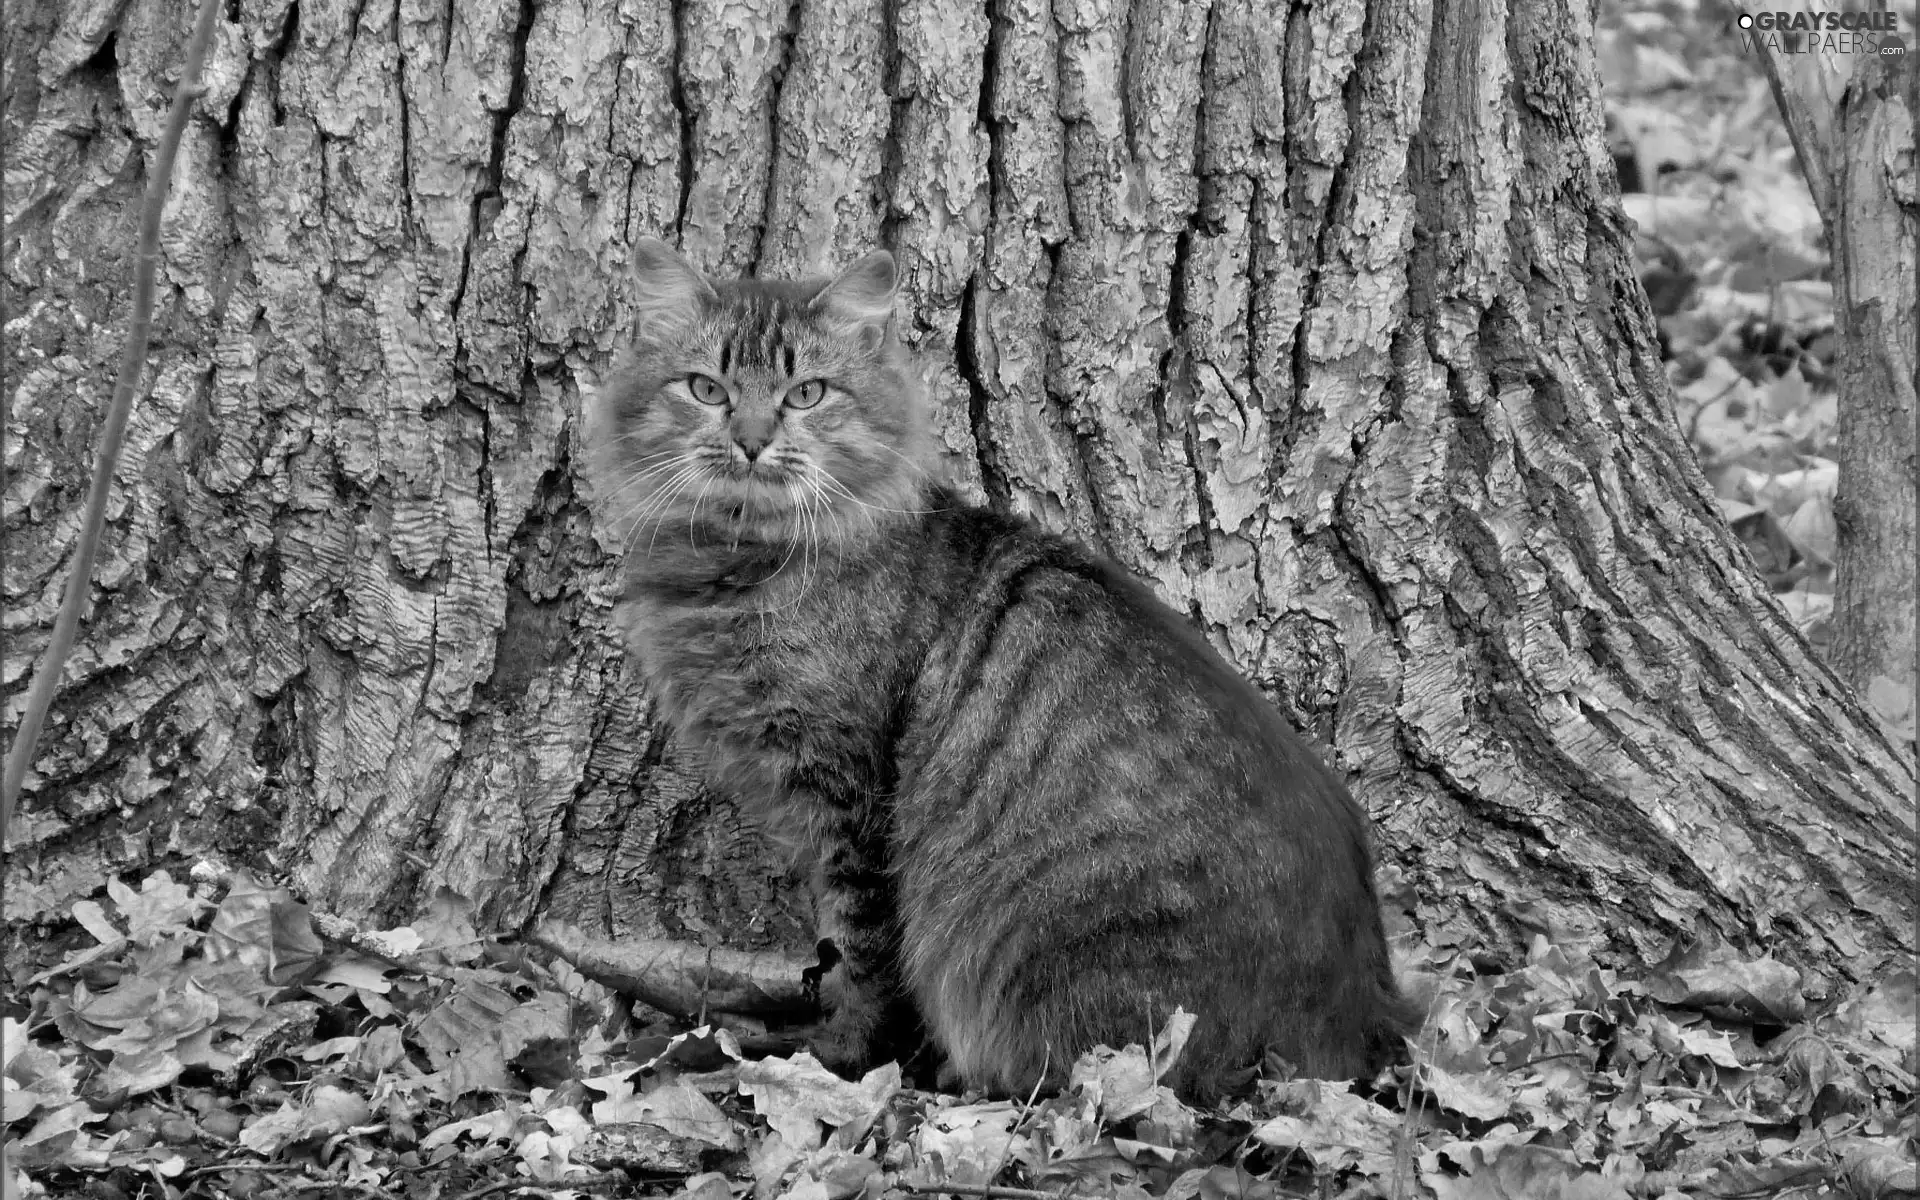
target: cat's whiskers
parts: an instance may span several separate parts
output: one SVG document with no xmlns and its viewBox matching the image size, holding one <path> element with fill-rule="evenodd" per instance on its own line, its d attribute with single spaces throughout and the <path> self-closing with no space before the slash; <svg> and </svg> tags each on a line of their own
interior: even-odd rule
<svg viewBox="0 0 1920 1200">
<path fill-rule="evenodd" d="M 700 456 L 691 452 L 678 452 L 664 457 L 668 460 L 635 472 L 626 478 L 606 498 L 611 501 L 632 489 L 643 485 L 679 466 L 698 463 Z M 618 519 L 627 519 L 631 514 L 631 508 Z M 643 497 L 638 503 L 643 505 L 648 497 Z"/>
<path fill-rule="evenodd" d="M 810 461 L 807 465 L 820 479 L 844 499 L 871 512 L 910 516 L 923 516 L 939 510 L 931 509 L 907 509 L 890 507 L 862 499 L 826 468 Z"/>
<path fill-rule="evenodd" d="M 806 460 L 803 465 L 808 469 L 801 478 L 819 504 L 820 510 L 832 524 L 834 535 L 833 545 L 844 545 L 848 539 L 849 531 L 842 521 L 839 506 L 833 502 L 833 496 L 823 487 L 823 483 L 832 486 L 835 492 L 849 499 L 854 499 L 844 486 L 828 472 L 811 460 Z"/>
<path fill-rule="evenodd" d="M 816 463 L 808 462 L 809 471 L 806 477 L 806 483 L 825 500 L 829 499 L 822 485 L 832 489 L 833 494 L 857 504 L 862 502 L 851 491 L 828 471 Z M 831 506 L 830 511 L 838 507 Z"/>
<path fill-rule="evenodd" d="M 771 524 L 769 540 L 786 540 L 787 552 L 768 579 L 777 579 L 783 577 L 796 552 L 801 554 L 802 575 L 804 580 L 808 551 L 812 539 L 807 536 L 805 507 L 789 481 L 784 489 L 790 508 Z M 762 614 L 784 611 L 789 605 L 779 605 L 771 608 L 762 608 Z"/>
<path fill-rule="evenodd" d="M 652 558 L 657 548 L 659 532 L 666 524 L 674 503 L 684 494 L 701 475 L 706 473 L 705 468 L 696 467 L 677 475 L 671 483 L 663 489 L 657 504 L 650 509 L 647 523 L 652 526 L 648 546 L 647 557 Z"/>
<path fill-rule="evenodd" d="M 639 536 L 643 531 L 652 531 L 646 555 L 651 556 L 664 511 L 675 493 L 685 485 L 676 480 L 648 501 L 640 515 L 636 517 L 623 549 L 623 554 L 630 555 Z"/>
<path fill-rule="evenodd" d="M 822 549 L 819 536 L 814 496 L 802 493 L 800 510 L 803 530 L 800 585 L 792 599 L 791 606 L 798 609 L 808 593 L 815 573 L 819 567 L 819 558 Z M 794 495 L 794 490 L 790 485 L 789 494 Z"/>
<path fill-rule="evenodd" d="M 640 488 L 681 467 L 701 461 L 700 455 L 693 451 L 679 451 L 650 457 L 643 460 L 612 489 L 607 498 L 611 502 L 636 488 Z"/>
<path fill-rule="evenodd" d="M 670 479 L 666 484 L 648 492 L 630 505 L 609 522 L 622 534 L 622 553 L 630 552 L 639 533 L 649 522 L 655 510 L 661 508 L 670 501 L 676 482 Z M 694 468 L 683 467 L 681 474 L 689 474 Z"/>
<path fill-rule="evenodd" d="M 791 595 L 782 603 L 762 610 L 763 621 L 767 615 L 784 613 L 797 609 L 804 601 L 816 577 L 823 568 L 822 556 L 827 547 L 820 537 L 819 516 L 823 510 L 831 516 L 831 507 L 826 504 L 824 495 L 804 472 L 794 476 L 795 481 L 806 486 L 807 490 L 802 492 L 789 484 L 788 495 L 793 504 L 791 515 L 797 527 L 788 532 L 789 551 L 775 575 L 783 575 L 796 548 L 800 555 L 799 580 Z"/>
<path fill-rule="evenodd" d="M 792 602 L 794 607 L 799 607 L 809 591 L 815 575 L 821 568 L 821 557 L 824 547 L 819 535 L 817 488 L 812 488 L 803 500 L 802 509 L 805 532 L 802 559 L 802 573 L 799 589 Z M 805 476 L 799 476 L 801 482 L 807 482 Z"/>
<path fill-rule="evenodd" d="M 701 506 L 718 477 L 717 473 L 709 473 L 708 478 L 688 511 L 687 522 L 690 549 L 699 550 L 696 534 L 696 520 Z"/>
<path fill-rule="evenodd" d="M 606 498 L 611 501 L 637 488 L 641 488 L 659 476 L 677 467 L 684 467 L 685 463 L 692 463 L 691 455 L 677 455 L 669 462 L 639 470 L 618 484 Z M 645 501 L 645 497 L 641 497 L 641 501 Z"/>
<path fill-rule="evenodd" d="M 838 509 L 817 482 L 807 479 L 808 484 L 816 499 L 818 513 L 832 524 L 833 536 L 829 538 L 819 536 L 817 516 L 814 542 L 816 547 L 816 567 L 822 567 L 821 556 L 830 551 L 837 551 L 848 544 L 849 536 Z"/>
<path fill-rule="evenodd" d="M 652 531 L 647 553 L 651 557 L 657 545 L 658 531 L 675 499 L 708 470 L 703 462 L 695 459 L 683 465 L 681 469 L 646 498 L 637 504 L 631 512 L 632 528 L 623 546 L 623 554 L 631 550 L 634 541 L 642 530 L 651 525 Z"/>
<path fill-rule="evenodd" d="M 843 524 L 838 507 L 830 504 L 824 504 L 827 516 L 832 521 L 835 533 L 836 545 L 844 545 L 850 540 L 850 533 Z"/>
<path fill-rule="evenodd" d="M 678 479 L 703 469 L 704 465 L 697 456 L 687 455 L 673 462 L 652 468 L 617 488 L 613 494 L 617 496 L 635 487 L 655 485 L 623 510 L 617 520 L 623 521 L 635 520 L 637 513 L 645 510 L 669 490 Z M 657 478 L 670 472 L 670 476 L 664 482 Z"/>
<path fill-rule="evenodd" d="M 790 538 L 786 554 L 770 576 L 769 580 L 778 579 L 784 576 L 788 565 L 791 561 L 796 550 L 801 550 L 805 544 L 804 539 Z M 764 607 L 760 610 L 763 624 L 767 614 L 785 611 L 788 605 L 778 605 L 770 608 Z M 802 562 L 804 566 L 805 558 L 803 552 Z"/>
</svg>

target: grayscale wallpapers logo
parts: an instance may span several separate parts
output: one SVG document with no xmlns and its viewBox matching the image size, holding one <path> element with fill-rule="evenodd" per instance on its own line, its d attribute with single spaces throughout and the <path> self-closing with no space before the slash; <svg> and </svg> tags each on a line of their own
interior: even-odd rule
<svg viewBox="0 0 1920 1200">
<path fill-rule="evenodd" d="M 1748 50 L 1788 54 L 1806 53 L 1905 55 L 1908 45 L 1899 32 L 1899 16 L 1893 12 L 1809 11 L 1742 12 L 1735 21 L 1736 32 Z"/>
</svg>

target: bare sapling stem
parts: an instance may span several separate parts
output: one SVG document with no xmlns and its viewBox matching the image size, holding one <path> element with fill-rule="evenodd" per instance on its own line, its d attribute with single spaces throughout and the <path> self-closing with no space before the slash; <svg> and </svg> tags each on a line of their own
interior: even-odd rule
<svg viewBox="0 0 1920 1200">
<path fill-rule="evenodd" d="M 174 160 L 199 86 L 199 76 L 213 30 L 220 0 L 201 0 L 197 19 L 144 194 L 138 236 L 131 321 L 109 410 L 100 433 L 83 521 L 64 597 L 49 641 L 29 685 L 25 709 L 9 750 L 0 784 L 0 839 L 10 834 L 14 809 L 87 601 L 113 475 L 122 450 L 126 427 L 145 363 L 150 333 L 160 225 Z"/>
</svg>

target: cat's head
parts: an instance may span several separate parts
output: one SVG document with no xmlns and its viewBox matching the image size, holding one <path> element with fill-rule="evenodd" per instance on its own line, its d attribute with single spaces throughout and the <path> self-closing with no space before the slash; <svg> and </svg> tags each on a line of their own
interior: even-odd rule
<svg viewBox="0 0 1920 1200">
<path fill-rule="evenodd" d="M 755 541 L 824 541 L 854 538 L 917 510 L 927 476 L 925 394 L 909 357 L 893 333 L 896 271 L 891 254 L 875 250 L 828 281 L 712 280 L 700 274 L 663 242 L 648 238 L 633 247 L 637 313 L 632 342 L 612 375 L 589 403 L 585 445 L 604 516 L 628 547 L 654 544 L 649 526 Z"/>
</svg>

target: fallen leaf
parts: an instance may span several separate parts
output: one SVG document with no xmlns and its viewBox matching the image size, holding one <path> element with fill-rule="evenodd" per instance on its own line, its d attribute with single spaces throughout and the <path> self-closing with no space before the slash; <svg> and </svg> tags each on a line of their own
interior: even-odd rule
<svg viewBox="0 0 1920 1200">
<path fill-rule="evenodd" d="M 434 1130 L 421 1140 L 421 1151 L 430 1151 L 445 1145 L 450 1145 L 463 1136 L 467 1136 L 482 1144 L 498 1141 L 503 1143 L 511 1138 L 515 1122 L 512 1115 L 504 1110 L 491 1110 L 467 1119 L 451 1122 Z M 246 1144 L 246 1134 L 240 1139 Z"/>
<path fill-rule="evenodd" d="M 1916 974 L 1912 969 L 1900 968 L 1883 975 L 1849 997 L 1832 1013 L 1825 1023 L 1829 1028 L 1873 1036 L 1896 1051 L 1910 1054 L 1916 1047 L 1915 1011 L 1920 1010 L 1920 990 L 1916 986 Z"/>
<path fill-rule="evenodd" d="M 1012 1102 L 995 1102 L 930 1109 L 923 1124 L 915 1132 L 912 1143 L 919 1160 L 909 1175 L 914 1182 L 929 1183 L 945 1180 L 968 1185 L 984 1185 L 1027 1146 L 1027 1138 L 1012 1131 L 1022 1115 Z"/>
<path fill-rule="evenodd" d="M 1455 1074 L 1429 1062 L 1420 1068 L 1420 1082 L 1443 1108 L 1476 1119 L 1490 1121 L 1508 1116 L 1513 1104 L 1512 1091 L 1502 1076 L 1491 1071 L 1468 1074 Z"/>
<path fill-rule="evenodd" d="M 728 1148 L 739 1146 L 739 1135 L 725 1115 L 711 1100 L 690 1085 L 676 1080 L 665 1083 L 646 1093 L 617 1095 L 592 1105 L 592 1118 L 597 1123 L 653 1124 L 677 1137 L 688 1138 Z M 600 1087 L 596 1081 L 587 1081 L 589 1086 Z"/>
<path fill-rule="evenodd" d="M 1683 946 L 1678 944 L 1663 960 L 1650 969 L 1644 984 L 1647 994 L 1666 1004 L 1751 1023 L 1785 1026 L 1800 1020 L 1807 1010 L 1799 971 L 1770 957 L 1747 959 L 1716 937 L 1698 937 Z"/>
<path fill-rule="evenodd" d="M 243 1130 L 239 1138 L 241 1145 L 269 1158 L 290 1144 L 329 1136 L 368 1122 L 372 1111 L 364 1097 L 334 1085 L 320 1084 L 311 1090 L 304 1103 L 289 1103 Z M 505 1117 L 501 1112 L 487 1116 Z"/>
<path fill-rule="evenodd" d="M 1309 1081 L 1312 1097 L 1301 1114 L 1276 1117 L 1256 1127 L 1250 1136 L 1265 1145 L 1298 1151 L 1320 1171 L 1338 1171 L 1358 1166 L 1369 1175 L 1380 1175 L 1393 1169 L 1395 1143 L 1403 1118 L 1378 1104 L 1352 1093 L 1352 1084 Z"/>
<path fill-rule="evenodd" d="M 900 1087 L 901 1074 L 898 1064 L 888 1064 L 868 1072 L 858 1084 L 841 1079 L 819 1063 L 811 1054 L 803 1051 L 787 1059 L 770 1058 L 741 1066 L 739 1074 L 739 1091 L 754 1101 L 756 1111 L 793 1147 L 811 1149 L 821 1144 L 820 1124 L 841 1127 L 859 1121 L 870 1121 Z"/>
<path fill-rule="evenodd" d="M 1432 1188 L 1437 1200 L 1631 1200 L 1626 1189 L 1591 1169 L 1580 1166 L 1573 1153 L 1530 1144 L 1474 1146 L 1463 1165 L 1464 1177 L 1422 1171 L 1422 1181 Z"/>
<path fill-rule="evenodd" d="M 707 1172 L 687 1179 L 681 1189 L 675 1196 L 675 1200 L 731 1200 L 732 1193 L 730 1183 L 726 1175 L 718 1172 Z"/>
<path fill-rule="evenodd" d="M 275 899 L 290 900 L 283 889 L 267 889 L 242 869 L 235 869 L 229 880 L 227 893 L 217 908 L 203 943 L 206 959 L 216 962 L 235 960 L 245 963 L 264 975 L 272 965 L 274 935 L 273 906 Z"/>
<path fill-rule="evenodd" d="M 1081 1056 L 1071 1069 L 1069 1086 L 1087 1094 L 1108 1121 L 1123 1121 L 1163 1104 L 1179 1105 L 1171 1090 L 1158 1082 L 1170 1075 L 1182 1052 L 1195 1022 L 1195 1015 L 1177 1008 L 1160 1030 L 1156 1031 L 1152 1058 L 1137 1043 L 1117 1050 L 1102 1045 Z"/>
<path fill-rule="evenodd" d="M 149 945 L 160 939 L 182 932 L 198 914 L 211 906 L 208 901 L 193 894 L 188 887 L 174 882 L 168 872 L 160 870 L 146 876 L 137 892 L 115 878 L 108 878 L 107 890 L 128 922 L 130 939 L 138 944 Z"/>
</svg>

